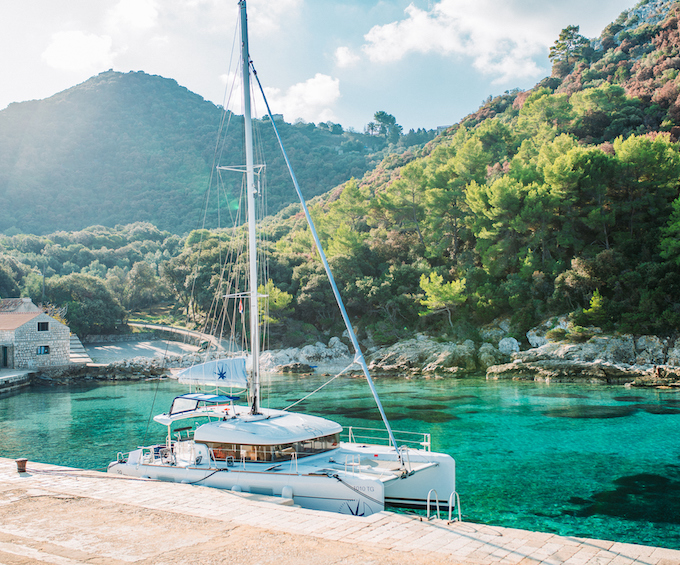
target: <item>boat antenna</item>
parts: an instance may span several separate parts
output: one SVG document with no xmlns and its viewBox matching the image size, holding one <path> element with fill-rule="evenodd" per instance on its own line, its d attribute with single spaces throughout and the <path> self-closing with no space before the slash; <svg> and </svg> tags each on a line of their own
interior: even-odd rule
<svg viewBox="0 0 680 565">
<path fill-rule="evenodd" d="M 250 84 L 250 65 L 246 5 L 246 0 L 239 0 L 240 11 L 242 46 L 241 50 L 242 64 L 243 102 L 246 162 L 246 179 L 249 263 L 250 299 L 250 319 L 252 370 L 250 388 L 250 413 L 254 415 L 260 413 L 260 374 L 259 357 L 260 349 L 257 267 L 255 193 L 252 118 L 251 113 Z"/>
<path fill-rule="evenodd" d="M 355 351 L 354 361 L 360 365 L 368 383 L 392 444 L 396 451 L 400 464 L 403 465 L 402 456 L 390 425 L 385 413 L 359 344 L 333 276 L 324 251 L 291 164 L 284 147 L 277 127 L 260 81 L 252 61 L 250 64 L 253 70 L 253 75 L 257 83 L 265 103 L 270 121 L 272 125 L 304 213 L 309 227 L 340 310 Z"/>
</svg>

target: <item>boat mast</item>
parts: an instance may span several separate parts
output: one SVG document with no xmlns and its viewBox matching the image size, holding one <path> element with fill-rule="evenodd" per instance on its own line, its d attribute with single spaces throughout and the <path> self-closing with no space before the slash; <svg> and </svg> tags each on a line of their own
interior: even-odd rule
<svg viewBox="0 0 680 565">
<path fill-rule="evenodd" d="M 289 159 L 282 142 L 280 135 L 260 81 L 254 68 L 252 69 L 267 109 L 268 114 L 293 183 L 307 221 L 309 228 L 330 283 L 349 335 L 355 350 L 355 356 L 354 361 L 360 365 L 368 383 L 392 444 L 397 454 L 398 459 L 402 467 L 405 466 L 402 454 L 392 430 L 375 387 L 359 344 L 332 273 L 318 235 Z"/>
<path fill-rule="evenodd" d="M 260 342 L 258 308 L 257 261 L 255 199 L 254 162 L 253 149 L 253 136 L 251 112 L 249 58 L 246 0 L 239 0 L 240 9 L 242 46 L 241 53 L 242 59 L 243 108 L 244 114 L 246 165 L 246 176 L 247 210 L 249 242 L 250 322 L 252 365 L 252 372 L 249 390 L 251 410 L 251 414 L 260 414 L 260 368 L 259 364 Z"/>
</svg>

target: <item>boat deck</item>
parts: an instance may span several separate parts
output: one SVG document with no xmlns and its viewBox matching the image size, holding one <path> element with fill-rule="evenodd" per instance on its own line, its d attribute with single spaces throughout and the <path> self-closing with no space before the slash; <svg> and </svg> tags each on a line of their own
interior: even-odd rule
<svg viewBox="0 0 680 565">
<path fill-rule="evenodd" d="M 363 518 L 289 507 L 290 501 L 257 497 L 189 485 L 164 483 L 29 462 L 26 473 L 18 473 L 14 460 L 0 458 L 0 563 L 47 563 L 65 565 L 87 562 L 109 565 L 128 563 L 147 565 L 163 562 L 194 563 L 242 561 L 285 564 L 299 563 L 338 563 L 425 564 L 446 563 L 487 565 L 506 564 L 627 565 L 679 565 L 680 551 L 607 541 L 567 537 L 463 522 L 448 524 L 445 520 L 422 521 L 416 516 L 382 512 Z"/>
</svg>

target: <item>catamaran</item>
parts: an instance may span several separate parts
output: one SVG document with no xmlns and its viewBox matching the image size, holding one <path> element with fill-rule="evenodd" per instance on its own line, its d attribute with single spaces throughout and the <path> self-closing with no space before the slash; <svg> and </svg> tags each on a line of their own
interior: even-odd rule
<svg viewBox="0 0 680 565">
<path fill-rule="evenodd" d="M 268 114 L 336 299 L 355 352 L 354 362 L 361 367 L 385 427 L 383 444 L 375 432 L 360 428 L 348 428 L 346 441 L 341 441 L 342 426 L 325 418 L 261 406 L 260 308 L 249 307 L 250 354 L 209 361 L 187 369 L 179 374 L 179 382 L 190 385 L 194 391 L 175 397 L 168 412 L 154 417 L 154 421 L 168 428 L 165 443 L 140 447 L 127 453 L 121 452 L 108 468 L 109 473 L 199 485 L 291 499 L 298 505 L 307 508 L 366 516 L 383 510 L 386 504 L 410 507 L 427 507 L 431 501 L 448 501 L 449 513 L 457 506 L 460 519 L 460 506 L 455 485 L 455 461 L 450 455 L 430 451 L 430 434 L 408 441 L 402 439 L 407 432 L 394 432 L 386 416 L 300 189 L 284 148 L 273 116 L 265 97 Z M 264 92 L 249 57 L 246 0 L 239 3 L 241 32 L 241 58 L 246 164 L 244 169 L 247 196 L 249 291 L 238 295 L 239 300 L 246 298 L 253 306 L 265 297 L 258 292 L 257 248 L 255 202 L 255 171 L 251 109 L 251 71 L 264 98 Z M 248 402 L 240 405 L 233 390 L 246 390 Z"/>
</svg>

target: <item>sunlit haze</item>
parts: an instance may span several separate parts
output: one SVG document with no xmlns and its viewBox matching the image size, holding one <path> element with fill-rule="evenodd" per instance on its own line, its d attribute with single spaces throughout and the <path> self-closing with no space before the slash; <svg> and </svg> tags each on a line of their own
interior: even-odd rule
<svg viewBox="0 0 680 565">
<path fill-rule="evenodd" d="M 623 11 L 635 5 L 631 0 L 572 1 L 548 0 L 321 0 L 250 0 L 248 4 L 252 59 L 267 90 L 273 112 L 283 114 L 286 120 L 335 121 L 361 130 L 378 109 L 393 114 L 405 129 L 452 124 L 479 106 L 485 98 L 515 88 L 529 88 L 551 71 L 547 52 L 563 27 L 579 24 L 583 35 L 594 38 Z M 111 68 L 119 72 L 138 71 L 164 76 L 216 103 L 222 104 L 239 8 L 234 0 L 36 0 L 29 2 L 5 2 L 0 23 L 0 44 L 5 55 L 0 62 L 4 82 L 0 94 L 0 109 L 14 102 L 48 97 Z"/>
</svg>

